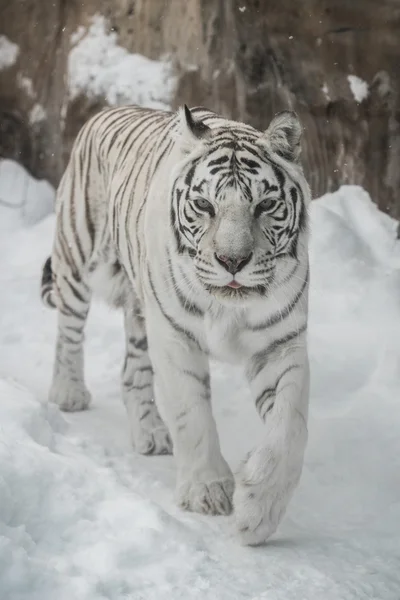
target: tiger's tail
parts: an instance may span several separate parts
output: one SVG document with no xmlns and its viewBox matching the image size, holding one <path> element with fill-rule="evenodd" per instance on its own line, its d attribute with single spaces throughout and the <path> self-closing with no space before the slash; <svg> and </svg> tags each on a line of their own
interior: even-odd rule
<svg viewBox="0 0 400 600">
<path fill-rule="evenodd" d="M 41 297 L 42 301 L 47 307 L 52 308 L 56 308 L 56 305 L 54 301 L 53 282 L 53 277 L 52 264 L 51 257 L 48 257 L 43 267 L 41 282 Z"/>
</svg>

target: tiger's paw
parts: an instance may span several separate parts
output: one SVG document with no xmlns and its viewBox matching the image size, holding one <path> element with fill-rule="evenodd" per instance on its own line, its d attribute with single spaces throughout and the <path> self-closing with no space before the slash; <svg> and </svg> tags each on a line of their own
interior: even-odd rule
<svg viewBox="0 0 400 600">
<path fill-rule="evenodd" d="M 226 477 L 222 479 L 211 481 L 204 481 L 198 480 L 186 481 L 178 486 L 177 493 L 178 505 L 185 510 L 204 514 L 215 515 L 227 515 L 231 514 L 233 505 L 232 500 L 234 489 L 234 482 L 233 477 Z"/>
<path fill-rule="evenodd" d="M 145 455 L 161 455 L 172 454 L 173 447 L 170 435 L 167 428 L 159 415 L 155 402 L 147 402 L 139 405 L 135 400 L 130 400 L 126 403 L 130 422 L 132 444 L 136 452 Z"/>
<path fill-rule="evenodd" d="M 157 427 L 148 429 L 144 428 L 137 435 L 134 441 L 134 447 L 137 452 L 144 455 L 163 455 L 172 454 L 173 447 L 172 446 L 172 442 L 167 428 L 162 423 Z"/>
<path fill-rule="evenodd" d="M 91 402 L 91 394 L 83 384 L 79 385 L 69 380 L 62 380 L 60 381 L 56 380 L 52 385 L 49 395 L 49 402 L 56 404 L 62 411 L 69 412 L 73 412 L 85 410 L 88 408 Z"/>
<path fill-rule="evenodd" d="M 244 545 L 258 545 L 263 543 L 276 531 L 286 509 L 287 503 L 287 499 L 280 495 L 280 490 L 276 489 L 267 490 L 264 485 L 242 485 L 239 483 L 236 488 L 234 497 L 235 517 L 237 531 L 241 540 Z"/>
<path fill-rule="evenodd" d="M 237 478 L 234 499 L 235 518 L 237 530 L 243 544 L 248 545 L 257 545 L 266 541 L 277 529 L 286 511 L 287 507 L 300 478 L 302 463 L 301 457 L 297 457 L 291 464 L 287 463 L 286 457 L 272 451 L 267 447 L 251 454 L 239 473 Z"/>
</svg>

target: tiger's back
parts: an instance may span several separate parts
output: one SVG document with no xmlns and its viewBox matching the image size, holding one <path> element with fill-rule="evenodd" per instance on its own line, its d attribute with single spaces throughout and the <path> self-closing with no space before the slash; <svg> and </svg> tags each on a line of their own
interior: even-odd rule
<svg viewBox="0 0 400 600">
<path fill-rule="evenodd" d="M 62 270 L 66 265 L 77 273 L 84 270 L 89 273 L 93 289 L 117 307 L 122 305 L 127 286 L 125 270 L 121 263 L 121 255 L 133 274 L 135 270 L 133 258 L 120 225 L 127 217 L 128 207 L 130 213 L 129 218 L 135 219 L 141 207 L 140 199 L 145 202 L 145 193 L 134 193 L 146 189 L 146 181 L 151 180 L 152 160 L 160 143 L 160 132 L 169 128 L 173 114 L 134 106 L 106 110 L 96 115 L 85 124 L 74 143 L 69 162 L 57 192 L 56 207 L 56 234 L 52 257 L 52 269 L 55 279 L 54 294 L 50 302 L 56 303 L 60 288 L 56 278 L 63 278 Z M 124 200 L 128 197 L 132 200 L 129 207 L 124 205 Z M 74 246 L 67 243 L 70 238 L 75 240 Z M 137 233 L 141 229 L 138 222 Z M 132 244 L 136 241 L 130 238 Z"/>
</svg>

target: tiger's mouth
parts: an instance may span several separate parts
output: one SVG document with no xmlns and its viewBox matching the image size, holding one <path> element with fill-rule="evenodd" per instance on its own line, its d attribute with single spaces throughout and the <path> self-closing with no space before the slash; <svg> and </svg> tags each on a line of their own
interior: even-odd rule
<svg viewBox="0 0 400 600">
<path fill-rule="evenodd" d="M 232 280 L 227 286 L 233 289 L 238 289 L 244 286 L 241 284 L 234 280 Z"/>
<path fill-rule="evenodd" d="M 226 299 L 238 300 L 243 299 L 247 299 L 253 296 L 261 296 L 265 295 L 267 290 L 266 286 L 262 285 L 252 286 L 246 286 L 236 283 L 235 287 L 230 284 L 223 286 L 217 286 L 209 284 L 204 284 L 205 289 L 211 294 L 217 298 Z"/>
</svg>

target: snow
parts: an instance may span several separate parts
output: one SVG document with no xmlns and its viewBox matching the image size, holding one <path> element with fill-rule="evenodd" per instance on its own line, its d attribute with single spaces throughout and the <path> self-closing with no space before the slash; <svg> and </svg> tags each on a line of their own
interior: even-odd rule
<svg viewBox="0 0 400 600">
<path fill-rule="evenodd" d="M 325 82 L 322 87 L 321 89 L 326 99 L 329 101 L 330 99 L 329 89 L 327 83 Z"/>
<path fill-rule="evenodd" d="M 81 25 L 71 38 L 72 48 L 69 55 L 68 74 L 70 99 L 74 99 L 81 93 L 93 98 L 104 97 L 110 105 L 134 103 L 151 108 L 168 109 L 173 97 L 176 83 L 171 63 L 167 60 L 155 61 L 138 54 L 131 54 L 124 48 L 118 45 L 116 32 L 107 32 L 107 23 L 104 17 L 95 14 L 87 31 Z"/>
<path fill-rule="evenodd" d="M 30 77 L 24 76 L 20 73 L 18 73 L 17 76 L 17 82 L 19 87 L 26 93 L 29 98 L 35 98 L 36 94 L 34 90 L 33 83 L 32 79 Z"/>
<path fill-rule="evenodd" d="M 205 517 L 181 512 L 173 503 L 174 465 L 172 457 L 139 457 L 130 449 L 127 422 L 118 390 L 123 351 L 122 316 L 101 304 L 93 305 L 87 331 L 87 380 L 96 400 L 91 411 L 65 415 L 45 401 L 50 380 L 56 328 L 56 314 L 41 306 L 39 295 L 40 271 L 52 245 L 54 215 L 38 220 L 49 207 L 45 200 L 49 188 L 31 179 L 22 169 L 5 162 L 0 169 L 0 198 L 9 188 L 8 205 L 0 204 L 0 592 L 1 600 L 164 600 L 366 600 L 398 600 L 400 587 L 400 401 L 400 246 L 395 237 L 396 223 L 378 211 L 362 188 L 348 186 L 313 203 L 311 249 L 310 349 L 312 381 L 308 450 L 302 479 L 283 524 L 267 545 L 257 548 L 242 548 L 234 536 L 231 517 Z M 261 429 L 243 379 L 236 369 L 213 365 L 214 404 L 224 453 L 234 469 Z M 29 223 L 24 219 L 28 208 L 32 217 Z M 12 189 L 9 175 L 14 172 Z"/>
<path fill-rule="evenodd" d="M 363 80 L 357 76 L 353 75 L 348 75 L 347 79 L 349 83 L 351 91 L 356 102 L 360 103 L 369 96 L 369 88 L 367 83 Z"/>
<path fill-rule="evenodd" d="M 19 53 L 19 49 L 18 45 L 12 42 L 4 35 L 0 35 L 0 70 L 5 69 L 13 65 L 16 61 Z"/>
<path fill-rule="evenodd" d="M 43 180 L 39 181 L 30 176 L 24 169 L 24 168 L 15 162 L 7 159 L 0 159 L 0 235 L 3 236 L 5 231 L 19 226 L 32 224 L 40 220 L 52 210 L 54 203 L 55 190 L 48 182 Z"/>
<path fill-rule="evenodd" d="M 36 103 L 32 108 L 29 115 L 29 120 L 31 124 L 35 124 L 40 122 L 46 119 L 46 112 L 42 105 L 38 103 Z"/>
</svg>

